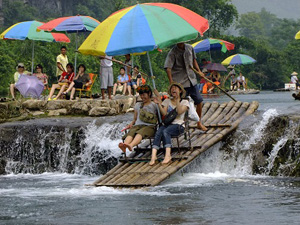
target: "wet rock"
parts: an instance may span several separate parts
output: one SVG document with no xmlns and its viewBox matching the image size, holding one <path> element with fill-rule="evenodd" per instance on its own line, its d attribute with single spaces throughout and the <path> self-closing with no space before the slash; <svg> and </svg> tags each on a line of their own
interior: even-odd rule
<svg viewBox="0 0 300 225">
<path fill-rule="evenodd" d="M 54 101 L 48 101 L 46 105 L 46 109 L 49 110 L 55 110 L 63 108 L 70 108 L 73 103 L 71 101 L 65 100 L 56 100 Z"/>
<path fill-rule="evenodd" d="M 89 108 L 87 104 L 83 102 L 75 102 L 72 106 L 71 108 L 72 112 L 72 114 L 81 114 L 86 115 L 89 110 Z"/>
<path fill-rule="evenodd" d="M 110 108 L 110 109 L 107 115 L 112 116 L 113 115 L 117 115 L 117 112 L 115 108 Z"/>
<path fill-rule="evenodd" d="M 31 113 L 33 116 L 38 116 L 46 114 L 44 113 L 46 112 L 39 111 L 35 111 Z"/>
<path fill-rule="evenodd" d="M 2 175 L 6 173 L 5 169 L 6 165 L 6 161 L 4 159 L 0 159 L 0 175 Z"/>
<path fill-rule="evenodd" d="M 48 116 L 55 116 L 66 115 L 67 113 L 67 109 L 62 108 L 64 109 L 53 110 L 49 110 Z"/>
<path fill-rule="evenodd" d="M 108 107 L 96 107 L 92 108 L 89 112 L 89 116 L 103 116 L 109 113 L 111 109 Z"/>
<path fill-rule="evenodd" d="M 134 108 L 129 108 L 126 112 L 126 113 L 131 112 L 135 111 L 134 110 Z"/>
<path fill-rule="evenodd" d="M 134 101 L 133 98 L 127 98 L 128 99 L 124 99 L 122 102 L 121 107 L 121 112 L 127 113 L 126 112 L 132 105 Z"/>
<path fill-rule="evenodd" d="M 28 100 L 22 103 L 22 107 L 30 110 L 40 110 L 44 108 L 47 103 L 46 101 L 38 100 Z"/>
</svg>

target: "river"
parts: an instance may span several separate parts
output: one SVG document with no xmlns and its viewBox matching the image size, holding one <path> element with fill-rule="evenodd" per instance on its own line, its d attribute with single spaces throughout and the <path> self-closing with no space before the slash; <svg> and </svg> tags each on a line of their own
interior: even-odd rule
<svg viewBox="0 0 300 225">
<path fill-rule="evenodd" d="M 0 176 L 0 224 L 201 224 L 205 225 L 244 224 L 290 224 L 300 224 L 300 179 L 280 176 L 256 175 L 251 174 L 251 159 L 242 156 L 225 160 L 227 154 L 219 150 L 223 143 L 216 145 L 200 156 L 199 159 L 181 173 L 177 173 L 159 186 L 137 190 L 84 186 L 98 179 L 99 175 L 84 175 L 79 171 L 73 174 L 62 172 L 46 172 L 41 174 L 23 173 L 11 173 Z M 240 129 L 251 126 L 251 132 L 248 140 L 243 143 L 237 143 L 234 147 L 239 151 L 247 151 L 247 144 L 258 140 L 262 127 L 269 118 L 276 115 L 299 112 L 300 102 L 293 100 L 290 92 L 280 93 L 266 91 L 255 95 L 235 95 L 236 100 L 247 101 L 257 100 L 261 103 L 258 112 L 241 123 Z M 118 157 L 119 151 L 116 147 L 119 139 L 100 141 L 97 137 L 98 125 L 91 123 L 90 128 L 89 143 L 96 142 L 92 145 L 107 145 L 112 155 Z M 221 102 L 228 101 L 226 95 L 218 98 L 205 98 L 205 101 L 216 101 Z"/>
</svg>

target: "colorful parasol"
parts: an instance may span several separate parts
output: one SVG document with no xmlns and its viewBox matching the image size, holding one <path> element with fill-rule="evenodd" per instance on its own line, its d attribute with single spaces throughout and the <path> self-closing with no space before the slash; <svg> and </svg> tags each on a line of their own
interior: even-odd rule
<svg viewBox="0 0 300 225">
<path fill-rule="evenodd" d="M 7 29 L 0 35 L 0 39 L 12 39 L 23 40 L 28 39 L 36 41 L 59 42 L 70 42 L 69 38 L 66 35 L 57 33 L 52 33 L 41 31 L 37 31 L 37 27 L 41 26 L 43 24 L 42 22 L 34 21 L 27 21 L 25 22 L 21 22 L 14 25 L 13 25 Z"/>
<path fill-rule="evenodd" d="M 238 65 L 251 64 L 256 62 L 256 60 L 251 57 L 247 55 L 241 54 L 237 54 L 233 55 L 225 59 L 222 63 L 224 65 Z"/>
<path fill-rule="evenodd" d="M 46 23 L 39 27 L 38 28 L 38 29 L 50 32 L 65 32 L 70 33 L 87 32 L 92 32 L 100 23 L 99 21 L 89 16 L 85 16 L 77 15 L 78 16 L 61 17 L 50 21 Z M 75 68 L 76 68 L 77 60 L 77 47 L 78 45 L 77 36 L 76 34 L 75 46 L 76 44 L 75 61 Z M 76 75 L 76 69 L 75 70 L 75 77 Z"/>
<path fill-rule="evenodd" d="M 296 36 L 295 34 L 295 39 L 300 39 L 300 30 L 299 32 L 297 32 Z"/>
<path fill-rule="evenodd" d="M 194 39 L 198 37 L 199 33 L 202 35 L 209 27 L 208 21 L 204 18 L 190 10 L 175 4 L 165 3 L 146 3 L 142 4 L 139 4 L 123 9 L 112 14 L 97 27 L 89 36 L 80 47 L 79 51 L 84 54 L 97 55 L 123 55 L 133 53 L 138 53 L 146 51 L 151 51 L 158 48 L 161 49 L 177 43 Z"/>
<path fill-rule="evenodd" d="M 25 22 L 21 22 L 14 25 L 13 25 L 7 29 L 0 35 L 0 39 L 9 39 L 22 40 L 29 39 L 33 41 L 37 41 L 56 42 L 65 42 L 69 43 L 70 41 L 68 37 L 64 34 L 54 33 L 50 33 L 42 31 L 37 31 L 37 27 L 41 26 L 43 24 L 42 22 L 34 21 L 27 21 Z M 30 72 L 33 72 L 34 59 L 34 42 L 32 42 L 33 47 L 32 52 L 32 71 Z"/>
<path fill-rule="evenodd" d="M 78 16 L 61 17 L 50 21 L 40 26 L 38 29 L 50 32 L 65 32 L 69 33 L 88 32 L 92 32 L 100 23 L 99 21 L 89 16 L 85 16 L 77 15 Z"/>
<path fill-rule="evenodd" d="M 212 50 L 220 50 L 225 53 L 226 52 L 234 49 L 235 45 L 231 43 L 220 39 L 208 38 L 197 42 L 191 45 L 194 47 L 195 53 Z"/>
</svg>

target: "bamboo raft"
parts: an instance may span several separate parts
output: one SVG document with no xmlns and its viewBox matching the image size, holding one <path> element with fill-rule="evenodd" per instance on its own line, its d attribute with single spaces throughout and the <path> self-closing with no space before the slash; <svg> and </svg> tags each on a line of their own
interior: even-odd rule
<svg viewBox="0 0 300 225">
<path fill-rule="evenodd" d="M 127 157 L 121 158 L 119 164 L 112 169 L 93 183 L 94 186 L 105 186 L 123 188 L 138 188 L 157 185 L 187 165 L 205 151 L 215 144 L 221 141 L 230 133 L 235 130 L 243 119 L 254 112 L 258 108 L 259 104 L 255 101 L 251 103 L 245 102 L 231 102 L 220 104 L 216 102 L 208 102 L 204 104 L 202 115 L 202 121 L 204 125 L 208 127 L 208 131 L 204 132 L 196 128 L 194 122 L 190 122 L 190 140 L 191 146 L 189 146 L 189 140 L 184 135 L 179 138 L 179 146 L 175 143 L 172 149 L 172 161 L 167 164 L 156 163 L 156 164 L 152 166 L 148 165 L 151 157 L 151 150 L 150 141 L 147 140 L 141 144 Z M 164 150 L 160 149 L 157 154 L 158 160 L 162 160 L 164 156 Z"/>
</svg>

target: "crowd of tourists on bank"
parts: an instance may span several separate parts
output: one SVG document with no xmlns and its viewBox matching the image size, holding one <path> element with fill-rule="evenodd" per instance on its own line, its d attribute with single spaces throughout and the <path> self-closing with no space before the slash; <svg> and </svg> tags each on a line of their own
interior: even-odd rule
<svg viewBox="0 0 300 225">
<path fill-rule="evenodd" d="M 58 55 L 56 59 L 56 83 L 52 84 L 51 90 L 48 86 L 49 86 L 48 80 L 49 78 L 43 71 L 42 65 L 38 64 L 35 69 L 35 73 L 32 74 L 26 70 L 23 63 L 18 63 L 14 77 L 14 82 L 10 86 L 10 91 L 13 101 L 15 98 L 15 93 L 16 85 L 21 75 L 36 76 L 39 81 L 43 83 L 45 89 L 49 88 L 50 92 L 48 97 L 48 101 L 59 99 L 70 92 L 70 100 L 74 100 L 76 89 L 90 88 L 96 78 L 86 73 L 86 66 L 82 63 L 75 69 L 73 64 L 68 62 L 67 52 L 67 48 L 63 45 L 61 48 L 61 54 Z M 108 98 L 112 100 L 112 95 L 114 95 L 118 92 L 131 96 L 135 93 L 137 95 L 136 89 L 140 86 L 146 83 L 146 80 L 139 71 L 139 66 L 135 65 L 132 69 L 132 64 L 129 53 L 125 57 L 126 59 L 124 63 L 125 66 L 120 68 L 120 71 L 116 81 L 114 84 L 113 67 L 113 57 L 110 56 L 100 57 L 100 62 L 101 68 L 100 75 L 102 99 L 105 99 L 105 94 L 107 93 Z M 53 98 L 54 94 L 57 89 L 60 92 Z M 74 72 L 77 70 L 76 77 Z"/>
</svg>

